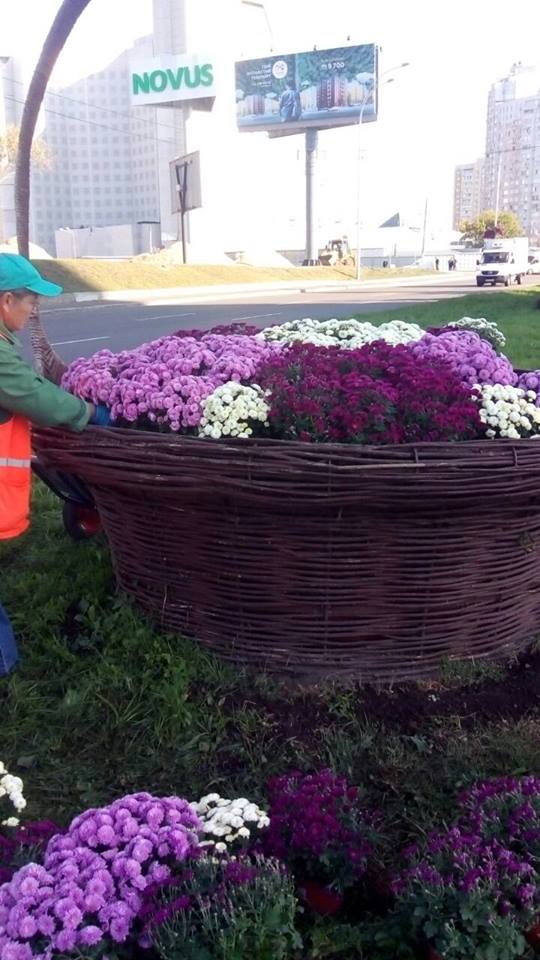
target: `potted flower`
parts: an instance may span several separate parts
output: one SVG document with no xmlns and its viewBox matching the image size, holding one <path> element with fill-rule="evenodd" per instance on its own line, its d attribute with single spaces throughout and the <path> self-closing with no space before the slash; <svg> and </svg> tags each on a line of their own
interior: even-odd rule
<svg viewBox="0 0 540 960">
<path fill-rule="evenodd" d="M 281 859 L 290 866 L 305 901 L 318 913 L 331 914 L 338 912 L 343 903 L 343 893 L 364 878 L 372 852 L 375 836 L 373 815 L 361 807 L 357 789 L 328 769 L 315 774 L 293 772 L 270 781 L 268 789 L 270 802 L 269 809 L 270 824 L 264 838 L 264 848 L 266 852 Z"/>
<path fill-rule="evenodd" d="M 187 801 L 178 797 L 158 798 L 146 793 L 139 793 L 122 798 L 105 807 L 88 810 L 76 817 L 64 835 L 56 835 L 48 842 L 43 858 L 43 864 L 29 863 L 17 870 L 9 881 L 0 886 L 0 952 L 2 956 L 30 957 L 36 955 L 88 954 L 94 948 L 98 951 L 114 952 L 118 945 L 128 941 L 138 921 L 143 892 L 149 887 L 166 882 L 171 876 L 173 868 L 199 855 L 199 819 Z"/>
<path fill-rule="evenodd" d="M 405 853 L 406 867 L 393 879 L 392 888 L 396 899 L 392 914 L 392 921 L 399 924 L 404 934 L 420 947 L 423 942 L 430 952 L 430 960 L 472 960 L 490 960 L 494 957 L 511 960 L 522 956 L 527 946 L 523 933 L 535 916 L 540 902 L 540 891 L 535 870 L 529 860 L 519 856 L 495 840 L 486 840 L 475 833 L 468 833 L 458 828 L 453 828 L 445 832 L 433 834 L 422 847 L 412 847 Z"/>
<path fill-rule="evenodd" d="M 461 795 L 460 802 L 462 823 L 466 829 L 473 829 L 484 838 L 496 840 L 533 864 L 536 870 L 540 873 L 540 778 L 532 776 L 523 777 L 502 777 L 477 783 Z M 536 918 L 525 934 L 527 941 L 536 949 L 540 949 L 540 924 Z"/>
<path fill-rule="evenodd" d="M 146 902 L 144 931 L 140 942 L 147 947 L 153 947 L 160 960 L 245 960 L 292 960 L 303 945 L 294 924 L 297 906 L 292 879 L 280 862 L 260 856 L 232 858 L 205 855 L 185 870 L 180 870 L 174 881 L 163 887 Z"/>
</svg>

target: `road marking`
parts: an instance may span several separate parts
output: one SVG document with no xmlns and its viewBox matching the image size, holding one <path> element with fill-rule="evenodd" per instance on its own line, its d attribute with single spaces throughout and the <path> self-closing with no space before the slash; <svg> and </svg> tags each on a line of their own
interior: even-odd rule
<svg viewBox="0 0 540 960">
<path fill-rule="evenodd" d="M 124 301 L 122 302 L 110 302 L 95 304 L 90 304 L 84 307 L 85 312 L 92 310 L 110 309 L 115 307 L 132 308 L 135 302 Z M 40 309 L 40 314 L 66 312 L 75 312 L 79 314 L 81 313 L 81 305 L 71 306 L 64 306 L 60 305 L 54 308 L 50 308 Z"/>
<path fill-rule="evenodd" d="M 108 336 L 104 336 L 100 337 L 97 337 L 64 341 L 58 341 L 51 344 L 51 346 L 58 346 L 75 344 L 80 343 L 92 342 L 99 341 L 108 340 L 111 338 Z"/>
<path fill-rule="evenodd" d="M 237 317 L 228 318 L 229 322 L 235 322 L 253 319 L 260 319 L 274 317 L 278 317 L 282 315 L 282 311 L 278 313 L 273 313 L 252 315 Z"/>
<path fill-rule="evenodd" d="M 135 318 L 137 323 L 142 323 L 150 320 L 165 319 L 175 320 L 177 319 L 189 317 L 196 316 L 196 313 L 192 312 L 190 313 L 176 314 L 158 315 L 147 317 L 139 318 Z"/>
</svg>

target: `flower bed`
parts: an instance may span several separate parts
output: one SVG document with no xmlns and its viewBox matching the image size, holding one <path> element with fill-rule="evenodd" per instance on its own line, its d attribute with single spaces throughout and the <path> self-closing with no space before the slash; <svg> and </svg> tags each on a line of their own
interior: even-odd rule
<svg viewBox="0 0 540 960">
<path fill-rule="evenodd" d="M 106 349 L 89 358 L 75 361 L 64 375 L 63 386 L 87 400 L 108 405 L 114 424 L 211 438 L 263 436 L 317 442 L 387 443 L 482 438 L 487 432 L 479 414 L 477 388 L 481 385 L 517 386 L 518 376 L 500 350 L 504 339 L 494 324 L 465 318 L 453 328 L 425 334 L 418 326 L 397 321 L 377 327 L 358 321 L 297 321 L 257 332 L 245 327 L 218 328 L 205 334 L 197 331 L 167 337 L 117 355 Z"/>
<path fill-rule="evenodd" d="M 63 382 L 76 393 L 110 406 L 117 429 L 76 436 L 36 430 L 35 444 L 46 465 L 81 475 L 93 490 L 111 546 L 119 585 L 167 628 L 183 632 L 230 659 L 296 675 L 386 680 L 433 675 L 441 661 L 454 656 L 495 657 L 511 655 L 524 648 L 538 630 L 539 614 L 535 544 L 540 532 L 540 450 L 535 441 L 540 422 L 535 390 L 523 387 L 509 361 L 473 329 L 454 329 L 435 336 L 398 321 L 379 329 L 357 322 L 304 322 L 255 334 L 250 330 L 169 337 L 116 356 L 106 350 L 72 365 Z"/>
<path fill-rule="evenodd" d="M 540 781 L 532 777 L 502 779 L 472 785 L 456 805 L 456 823 L 433 832 L 419 843 L 397 851 L 385 849 L 385 816 L 365 808 L 360 789 L 327 769 L 309 774 L 291 771 L 268 784 L 268 813 L 245 798 L 230 801 L 211 794 L 194 804 L 176 796 L 164 798 L 147 793 L 128 795 L 104 807 L 85 811 L 63 832 L 29 822 L 21 829 L 40 840 L 32 849 L 26 846 L 20 861 L 0 883 L 0 960 L 74 960 L 82 956 L 102 960 L 109 955 L 154 960 L 287 960 L 319 956 L 316 937 L 324 930 L 327 956 L 340 955 L 347 942 L 355 954 L 375 960 L 411 960 L 426 955 L 453 960 L 517 960 L 526 955 L 527 943 L 534 944 L 540 913 L 540 867 L 536 853 L 528 850 L 528 832 L 533 825 L 535 846 Z M 229 839 L 235 846 L 207 848 L 208 830 L 196 811 L 210 812 L 227 809 L 227 829 L 241 810 L 255 832 Z M 378 898 L 373 898 L 373 876 L 386 877 Z M 321 927 L 318 914 L 339 916 Z M 0 870 L 5 858 L 0 844 Z M 8 846 L 14 840 L 0 836 Z"/>
</svg>

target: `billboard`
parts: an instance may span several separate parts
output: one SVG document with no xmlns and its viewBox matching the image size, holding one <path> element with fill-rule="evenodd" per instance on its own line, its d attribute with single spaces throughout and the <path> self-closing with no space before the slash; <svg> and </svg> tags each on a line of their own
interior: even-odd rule
<svg viewBox="0 0 540 960">
<path fill-rule="evenodd" d="M 168 104 L 180 101 L 187 101 L 195 105 L 197 100 L 202 107 L 211 104 L 216 95 L 215 67 L 212 58 L 203 56 L 171 55 L 139 60 L 134 55 L 131 65 L 131 106 Z"/>
<path fill-rule="evenodd" d="M 235 68 L 237 125 L 242 131 L 296 132 L 308 127 L 325 128 L 358 122 L 362 113 L 362 120 L 375 120 L 377 116 L 377 48 L 373 43 L 299 53 L 238 62 Z"/>
</svg>

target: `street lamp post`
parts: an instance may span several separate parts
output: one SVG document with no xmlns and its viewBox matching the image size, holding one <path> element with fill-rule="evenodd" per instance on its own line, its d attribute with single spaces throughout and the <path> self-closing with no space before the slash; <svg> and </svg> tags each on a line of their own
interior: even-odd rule
<svg viewBox="0 0 540 960">
<path fill-rule="evenodd" d="M 359 143 L 358 153 L 357 194 L 357 241 L 356 264 L 356 276 L 357 280 L 361 280 L 361 245 L 362 235 L 361 216 L 362 196 L 361 183 L 362 135 L 361 135 L 364 111 L 369 100 L 370 93 L 368 92 L 364 97 L 361 106 L 359 118 L 359 135 L 358 139 Z"/>
<path fill-rule="evenodd" d="M 356 277 L 358 281 L 361 279 L 361 243 L 362 237 L 361 214 L 362 199 L 361 168 L 362 136 L 362 126 L 364 113 L 371 96 L 372 89 L 371 87 L 366 90 L 361 104 L 358 125 L 358 160 L 357 183 L 357 242 L 356 265 Z M 383 72 L 380 77 L 379 81 L 390 74 L 409 66 L 410 62 L 403 62 Z M 383 84 L 388 84 L 394 82 L 395 77 L 389 77 Z"/>
</svg>

